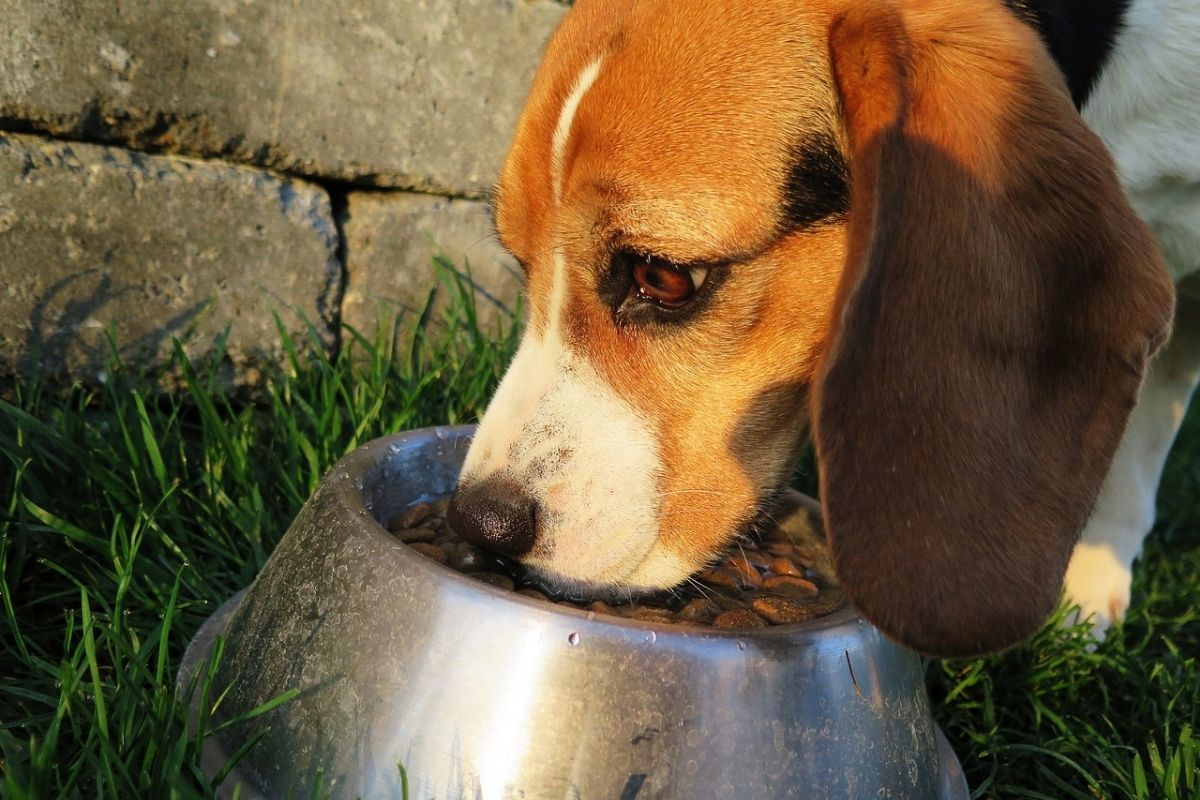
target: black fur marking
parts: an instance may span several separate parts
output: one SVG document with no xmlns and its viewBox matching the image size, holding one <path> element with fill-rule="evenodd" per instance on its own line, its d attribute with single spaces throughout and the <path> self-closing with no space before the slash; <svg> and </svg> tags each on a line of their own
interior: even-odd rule
<svg viewBox="0 0 1200 800">
<path fill-rule="evenodd" d="M 1005 0 L 1006 6 L 1037 30 L 1065 77 L 1076 107 L 1081 108 L 1086 101 L 1123 28 L 1125 17 L 1132 0 Z"/>
<path fill-rule="evenodd" d="M 805 228 L 830 219 L 845 219 L 849 209 L 849 174 L 845 159 L 831 134 L 820 134 L 805 139 L 795 150 L 784 195 L 784 221 L 790 229 Z"/>
<path fill-rule="evenodd" d="M 597 292 L 600 300 L 616 313 L 629 296 L 633 285 L 632 255 L 625 251 L 618 251 L 611 256 L 607 266 L 599 275 L 597 285 Z"/>
</svg>

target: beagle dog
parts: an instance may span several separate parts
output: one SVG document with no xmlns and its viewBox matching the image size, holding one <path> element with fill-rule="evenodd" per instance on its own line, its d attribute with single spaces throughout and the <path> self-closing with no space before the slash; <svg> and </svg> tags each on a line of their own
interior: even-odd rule
<svg viewBox="0 0 1200 800">
<path fill-rule="evenodd" d="M 527 275 L 528 319 L 518 352 L 481 421 L 452 501 L 451 523 L 474 541 L 516 557 L 553 586 L 603 596 L 671 588 L 710 562 L 771 505 L 810 437 L 819 463 L 821 500 L 836 571 L 855 607 L 887 635 L 926 654 L 966 657 L 1006 647 L 1037 629 L 1065 592 L 1103 632 L 1129 603 L 1130 567 L 1154 518 L 1154 494 L 1167 451 L 1198 376 L 1200 341 L 1182 313 L 1173 345 L 1164 351 L 1175 309 L 1174 282 L 1200 265 L 1200 5 L 1180 0 L 577 0 L 547 46 L 495 192 L 495 226 Z"/>
</svg>

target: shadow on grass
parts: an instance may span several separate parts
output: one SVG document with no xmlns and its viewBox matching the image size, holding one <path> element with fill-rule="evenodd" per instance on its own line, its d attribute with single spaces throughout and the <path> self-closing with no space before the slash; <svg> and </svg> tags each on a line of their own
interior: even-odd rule
<svg viewBox="0 0 1200 800">
<path fill-rule="evenodd" d="M 299 343 L 284 336 L 286 363 L 265 373 L 254 403 L 226 391 L 220 346 L 203 361 L 191 362 L 175 347 L 182 388 L 169 394 L 155 390 L 153 378 L 113 362 L 108 384 L 61 391 L 32 378 L 11 386 L 12 401 L 0 401 L 0 791 L 4 797 L 210 797 L 213 789 L 199 768 L 201 739 L 186 732 L 187 703 L 173 687 L 184 648 L 207 615 L 253 578 L 299 508 L 328 468 L 347 451 L 374 437 L 434 423 L 470 422 L 481 412 L 516 344 L 515 325 L 482 331 L 467 290 L 449 272 L 442 287 L 453 299 L 444 313 L 427 304 L 422 329 L 409 336 L 416 319 L 368 333 L 345 329 L 341 351 L 329 356 L 318 333 Z M 938 718 L 963 762 L 978 798 L 1200 798 L 1200 750 L 1195 732 L 1200 724 L 1200 613 L 1196 599 L 1200 570 L 1200 412 L 1192 412 L 1173 454 L 1163 486 L 1160 521 L 1135 572 L 1134 603 L 1124 627 L 1093 652 L 1079 629 L 1049 627 L 1028 644 L 989 660 L 931 663 L 928 679 Z M 803 461 L 798 481 L 812 492 L 816 468 Z M 439 326 L 426 325 L 434 313 L 445 314 Z"/>
<path fill-rule="evenodd" d="M 1171 455 L 1161 487 L 1158 523 L 1134 569 L 1133 603 L 1123 624 L 1095 649 L 1082 626 L 1060 626 L 1063 611 L 1029 643 L 989 659 L 967 662 L 935 662 L 930 666 L 929 681 L 936 714 L 966 768 L 976 798 L 1136 798 L 1140 800 L 1200 800 L 1200 675 L 1197 670 L 1200 652 L 1200 484 L 1200 405 L 1192 409 Z"/>
<path fill-rule="evenodd" d="M 185 646 L 208 615 L 253 578 L 299 508 L 333 462 L 368 439 L 416 426 L 473 421 L 486 403 L 515 347 L 517 330 L 511 319 L 483 331 L 468 287 L 443 263 L 442 288 L 452 294 L 433 334 L 425 332 L 427 317 L 365 333 L 346 329 L 341 350 L 330 356 L 320 331 L 311 327 L 308 341 L 294 341 L 279 327 L 286 363 L 266 370 L 252 400 L 231 394 L 221 373 L 227 362 L 221 344 L 201 361 L 190 361 L 176 342 L 172 367 L 180 375 L 180 391 L 159 392 L 155 376 L 121 364 L 116 342 L 107 382 L 98 387 L 50 385 L 33 376 L 10 385 L 11 400 L 0 401 L 0 751 L 0 796 L 16 798 L 67 797 L 210 797 L 213 789 L 199 768 L 203 737 L 186 733 L 188 693 L 177 697 L 174 681 Z M 209 709 L 221 699 L 205 697 L 200 707 Z"/>
</svg>

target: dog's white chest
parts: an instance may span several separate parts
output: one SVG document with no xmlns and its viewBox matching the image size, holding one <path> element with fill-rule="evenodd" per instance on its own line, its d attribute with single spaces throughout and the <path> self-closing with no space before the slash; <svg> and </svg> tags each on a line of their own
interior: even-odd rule
<svg viewBox="0 0 1200 800">
<path fill-rule="evenodd" d="M 1122 33 L 1081 114 L 1114 154 L 1121 180 L 1136 210 L 1157 234 L 1175 281 L 1200 270 L 1200 5 L 1193 0 L 1135 0 L 1129 8 Z"/>
</svg>

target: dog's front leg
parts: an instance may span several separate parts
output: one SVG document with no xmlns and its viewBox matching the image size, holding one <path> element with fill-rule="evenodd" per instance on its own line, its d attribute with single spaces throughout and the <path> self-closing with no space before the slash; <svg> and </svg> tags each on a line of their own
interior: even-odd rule
<svg viewBox="0 0 1200 800">
<path fill-rule="evenodd" d="M 1129 604 L 1132 564 L 1141 552 L 1142 542 L 1156 521 L 1156 494 L 1166 457 L 1178 431 L 1193 392 L 1200 379 L 1200 300 L 1179 296 L 1175 329 L 1171 340 L 1152 364 L 1138 404 L 1133 412 L 1089 522 L 1073 554 L 1064 580 L 1067 603 L 1080 607 L 1079 619 L 1091 618 L 1096 639 L 1102 640 L 1111 625 L 1121 620 Z"/>
</svg>

